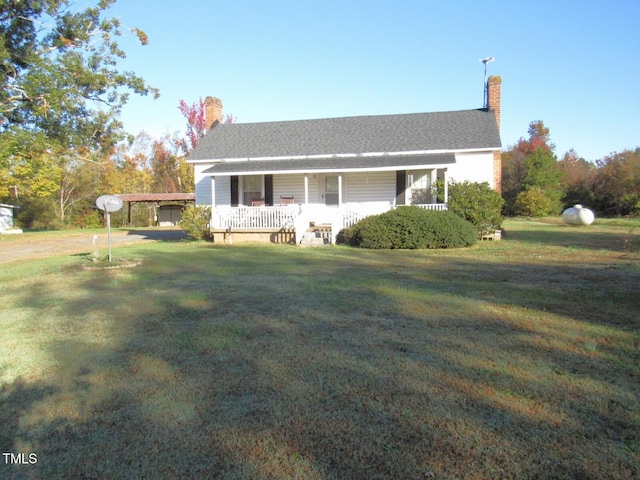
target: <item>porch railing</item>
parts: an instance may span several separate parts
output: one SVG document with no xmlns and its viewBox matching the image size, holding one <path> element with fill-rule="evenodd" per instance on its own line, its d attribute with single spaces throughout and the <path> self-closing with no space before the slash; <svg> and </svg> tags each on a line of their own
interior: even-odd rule
<svg viewBox="0 0 640 480">
<path fill-rule="evenodd" d="M 380 214 L 395 208 L 393 205 L 389 205 L 385 208 L 381 208 L 378 204 L 371 208 L 363 208 L 360 206 L 354 207 L 348 206 L 343 214 L 342 223 L 342 228 L 348 228 L 354 225 L 359 221 L 369 216 Z M 447 210 L 447 204 L 421 204 L 415 205 L 423 209 L 441 211 Z"/>
<path fill-rule="evenodd" d="M 295 204 L 285 206 L 263 206 L 217 207 L 213 213 L 212 224 L 213 228 L 234 229 L 270 229 L 293 228 L 295 218 L 298 214 L 298 208 Z"/>
<path fill-rule="evenodd" d="M 435 204 L 419 204 L 415 206 L 417 206 L 424 209 L 440 211 L 444 211 L 448 209 L 448 205 L 444 203 L 439 203 Z"/>
<path fill-rule="evenodd" d="M 361 220 L 369 216 L 383 213 L 396 207 L 391 204 L 383 202 L 372 202 L 360 204 L 346 204 L 339 208 L 326 208 L 316 205 L 309 206 L 296 204 L 283 206 L 245 206 L 233 207 L 219 206 L 215 208 L 212 217 L 212 227 L 216 229 L 230 229 L 234 230 L 243 229 L 255 230 L 268 229 L 291 229 L 302 230 L 308 227 L 310 221 L 316 221 L 331 224 L 334 237 L 341 228 L 349 228 Z M 432 210 L 447 210 L 447 204 L 422 204 L 417 207 Z M 301 231 L 301 235 L 305 232 Z"/>
<path fill-rule="evenodd" d="M 380 214 L 388 211 L 393 208 L 393 205 L 387 202 L 383 203 L 374 202 L 376 203 L 370 203 L 345 205 L 343 210 L 340 228 L 349 228 L 361 220 L 369 216 Z"/>
</svg>

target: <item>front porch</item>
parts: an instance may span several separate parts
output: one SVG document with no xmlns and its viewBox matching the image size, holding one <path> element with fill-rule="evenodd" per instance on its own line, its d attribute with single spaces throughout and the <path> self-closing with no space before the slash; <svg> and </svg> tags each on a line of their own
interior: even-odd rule
<svg viewBox="0 0 640 480">
<path fill-rule="evenodd" d="M 341 230 L 348 228 L 364 218 L 394 209 L 396 205 L 389 202 L 364 202 L 334 206 L 320 204 L 296 204 L 273 206 L 217 206 L 212 209 L 211 230 L 215 242 L 225 243 L 244 242 L 300 243 L 305 233 L 313 227 L 321 226 L 322 236 L 330 243 L 335 243 L 336 237 Z M 447 203 L 417 204 L 421 208 L 432 210 L 447 210 Z"/>
<path fill-rule="evenodd" d="M 211 230 L 215 241 L 221 242 L 256 241 L 282 242 L 299 244 L 303 238 L 308 239 L 312 232 L 333 244 L 339 232 L 366 217 L 382 213 L 403 205 L 416 205 L 422 208 L 434 210 L 447 210 L 448 190 L 448 167 L 456 163 L 453 154 L 409 157 L 366 157 L 350 159 L 352 168 L 345 171 L 343 158 L 310 161 L 248 160 L 216 164 L 202 172 L 201 193 L 207 193 L 202 202 L 212 206 Z M 296 171 L 292 167 L 308 167 L 310 171 Z"/>
</svg>

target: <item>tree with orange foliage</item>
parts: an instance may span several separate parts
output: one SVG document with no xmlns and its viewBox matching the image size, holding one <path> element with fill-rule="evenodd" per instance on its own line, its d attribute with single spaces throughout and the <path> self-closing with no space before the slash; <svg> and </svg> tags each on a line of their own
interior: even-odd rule
<svg viewBox="0 0 640 480">
<path fill-rule="evenodd" d="M 184 154 L 188 155 L 197 145 L 206 132 L 206 110 L 204 101 L 201 97 L 198 101 L 190 105 L 185 100 L 181 99 L 179 103 L 179 110 L 185 117 L 187 121 L 187 129 L 185 138 L 178 140 L 178 145 Z"/>
<path fill-rule="evenodd" d="M 532 186 L 538 186 L 545 190 L 547 185 L 552 186 L 546 179 L 558 176 L 551 170 L 556 161 L 554 153 L 555 146 L 550 140 L 550 131 L 541 119 L 529 123 L 528 134 L 528 139 L 522 138 L 507 151 L 502 153 L 502 171 L 503 197 L 505 201 L 505 214 L 516 214 L 515 202 L 517 196 Z M 554 192 L 553 196 L 556 201 L 558 195 Z"/>
<path fill-rule="evenodd" d="M 185 117 L 187 121 L 187 128 L 185 138 L 177 140 L 176 145 L 180 148 L 184 155 L 189 155 L 196 147 L 206 133 L 206 109 L 204 100 L 201 97 L 198 101 L 192 104 L 188 104 L 185 100 L 181 99 L 178 107 L 180 111 Z M 226 114 L 223 123 L 227 124 L 231 124 L 235 122 L 235 117 L 231 114 Z"/>
</svg>

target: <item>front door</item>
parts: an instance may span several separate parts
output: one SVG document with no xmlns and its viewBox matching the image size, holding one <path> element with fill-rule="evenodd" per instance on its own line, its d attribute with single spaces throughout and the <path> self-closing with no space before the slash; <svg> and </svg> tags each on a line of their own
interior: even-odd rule
<svg viewBox="0 0 640 480">
<path fill-rule="evenodd" d="M 335 176 L 325 176 L 325 206 L 339 206 L 339 179 L 337 175 Z"/>
</svg>

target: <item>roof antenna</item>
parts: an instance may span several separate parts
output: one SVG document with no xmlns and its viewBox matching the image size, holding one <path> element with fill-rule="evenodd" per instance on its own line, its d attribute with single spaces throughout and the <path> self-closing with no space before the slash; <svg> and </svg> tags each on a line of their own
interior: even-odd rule
<svg viewBox="0 0 640 480">
<path fill-rule="evenodd" d="M 495 61 L 495 57 L 487 57 L 483 59 L 478 60 L 484 64 L 484 82 L 483 86 L 484 92 L 483 104 L 484 106 L 483 108 L 487 109 L 488 108 L 488 104 L 487 77 L 487 64 Z"/>
</svg>

